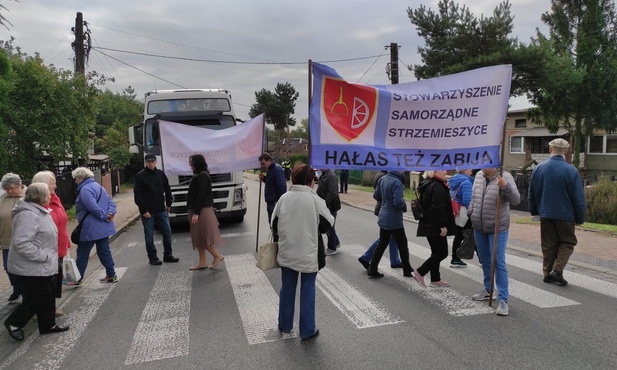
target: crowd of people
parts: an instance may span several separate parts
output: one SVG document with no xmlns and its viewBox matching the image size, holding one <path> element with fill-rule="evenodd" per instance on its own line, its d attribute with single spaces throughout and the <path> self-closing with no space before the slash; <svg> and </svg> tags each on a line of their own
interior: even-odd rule
<svg viewBox="0 0 617 370">
<path fill-rule="evenodd" d="M 497 298 L 496 315 L 509 315 L 508 275 L 505 258 L 510 220 L 510 205 L 516 205 L 522 200 L 512 175 L 497 168 L 485 168 L 472 175 L 471 169 L 460 169 L 449 179 L 445 170 L 426 170 L 417 190 L 423 214 L 419 220 L 416 236 L 427 238 L 431 254 L 416 270 L 411 265 L 403 215 L 408 210 L 404 194 L 404 171 L 382 171 L 375 177 L 373 197 L 377 203 L 375 210 L 380 236 L 358 260 L 366 270 L 369 278 L 384 277 L 378 268 L 385 249 L 389 246 L 391 268 L 401 268 L 404 276 L 414 279 L 422 288 L 428 288 L 424 277 L 430 273 L 430 287 L 446 288 L 450 284 L 441 278 L 440 265 L 448 256 L 448 236 L 454 235 L 450 267 L 467 267 L 456 252 L 468 231 L 473 230 L 477 255 L 483 270 L 483 289 L 470 298 L 479 301 Z M 267 152 L 258 157 L 263 171 L 258 178 L 266 184 L 264 194 L 270 226 L 278 246 L 277 261 L 281 268 L 281 282 L 278 325 L 281 333 L 289 333 L 293 328 L 296 290 L 300 278 L 300 339 L 307 340 L 319 335 L 315 320 L 315 292 L 317 272 L 326 265 L 326 256 L 334 256 L 341 244 L 335 229 L 337 213 L 341 208 L 339 193 L 347 193 L 347 179 L 339 185 L 335 171 L 323 167 L 320 178 L 308 164 L 297 163 L 290 171 L 291 186 L 287 189 L 286 172 Z M 56 182 L 53 172 L 43 171 L 35 175 L 29 188 L 23 185 L 18 175 L 9 173 L 1 177 L 4 193 L 0 195 L 0 247 L 3 253 L 3 265 L 12 286 L 9 302 L 20 303 L 4 322 L 10 336 L 17 340 L 24 340 L 23 326 L 36 314 L 40 334 L 64 332 L 70 327 L 58 325 L 55 319 L 64 315 L 56 307 L 55 299 L 60 298 L 62 290 L 62 263 L 71 245 L 67 230 L 67 214 L 55 192 Z M 549 142 L 550 159 L 536 167 L 532 174 L 529 195 L 531 214 L 540 216 L 544 282 L 567 285 L 562 273 L 576 244 L 574 226 L 585 221 L 585 200 L 578 172 L 563 159 L 569 145 L 563 138 Z M 83 279 L 91 250 L 96 244 L 98 257 L 106 272 L 100 283 L 118 282 L 108 238 L 116 232 L 113 220 L 116 212 L 115 204 L 102 186 L 95 182 L 93 172 L 83 166 L 71 172 L 77 186 L 76 215 L 81 226 L 77 246 L 77 267 Z M 172 200 L 168 178 L 156 165 L 156 155 L 145 156 L 145 167 L 136 177 L 134 195 L 143 225 L 147 257 L 151 265 L 180 261 L 172 255 L 171 232 L 168 216 Z M 188 159 L 193 175 L 187 194 L 188 218 L 193 249 L 198 250 L 198 261 L 190 270 L 214 269 L 225 257 L 216 249 L 222 242 L 212 196 L 212 186 L 205 158 L 197 153 Z M 163 233 L 163 261 L 159 260 L 153 240 L 154 225 Z M 208 266 L 206 251 L 212 255 L 212 263 Z M 79 280 L 70 284 L 79 287 L 83 282 Z"/>
</svg>

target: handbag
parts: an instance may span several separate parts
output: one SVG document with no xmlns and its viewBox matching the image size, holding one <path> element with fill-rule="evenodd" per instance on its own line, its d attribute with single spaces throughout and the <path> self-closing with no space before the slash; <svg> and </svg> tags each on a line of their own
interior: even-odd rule
<svg viewBox="0 0 617 370">
<path fill-rule="evenodd" d="M 278 247 L 278 243 L 272 241 L 272 234 L 270 234 L 269 241 L 260 245 L 259 244 L 256 266 L 260 269 L 264 271 L 280 267 L 277 261 Z"/>
<path fill-rule="evenodd" d="M 81 233 L 84 220 L 90 215 L 90 211 L 87 211 L 83 218 L 79 222 L 77 226 L 75 227 L 71 233 L 70 239 L 72 243 L 78 245 L 80 241 Z M 102 195 L 103 189 L 101 186 L 101 191 L 97 199 L 97 205 L 100 200 L 100 199 Z"/>
<path fill-rule="evenodd" d="M 455 217 L 455 224 L 460 227 L 464 227 L 467 223 L 469 218 L 467 214 L 468 208 L 460 204 L 460 209 L 458 213 Z"/>
<path fill-rule="evenodd" d="M 62 262 L 64 280 L 71 282 L 77 282 L 81 279 L 81 275 L 76 265 L 76 261 L 71 258 L 70 254 L 67 254 L 63 259 L 63 264 Z"/>
<path fill-rule="evenodd" d="M 476 248 L 475 238 L 474 233 L 474 229 L 470 227 L 462 230 L 463 239 L 459 247 L 456 251 L 457 256 L 462 259 L 472 259 L 474 255 Z"/>
<path fill-rule="evenodd" d="M 424 209 L 417 191 L 415 191 L 416 199 L 412 200 L 410 204 L 413 216 L 415 220 L 421 220 L 424 216 Z"/>
</svg>

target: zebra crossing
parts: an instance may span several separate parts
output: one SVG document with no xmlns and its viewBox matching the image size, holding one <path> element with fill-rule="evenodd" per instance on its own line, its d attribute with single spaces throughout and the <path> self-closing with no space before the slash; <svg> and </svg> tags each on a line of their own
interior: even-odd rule
<svg viewBox="0 0 617 370">
<path fill-rule="evenodd" d="M 196 275 L 181 264 L 163 264 L 159 272 L 135 330 L 133 339 L 124 361 L 125 366 L 189 355 L 190 341 L 189 333 L 192 283 Z M 282 336 L 278 329 L 278 294 L 267 274 L 256 267 L 254 253 L 226 255 L 224 267 L 232 289 L 236 307 L 230 308 L 230 312 L 237 308 L 248 346 L 257 345 L 294 338 L 298 336 L 295 330 Z M 317 300 L 322 304 L 331 304 L 352 327 L 362 330 L 383 326 L 405 323 L 405 319 L 394 314 L 385 302 L 373 298 L 370 293 L 362 288 L 362 283 L 349 279 L 337 263 L 326 266 L 317 276 L 318 295 L 323 295 L 327 300 Z M 76 310 L 71 311 L 67 322 L 72 327 L 69 332 L 54 337 L 55 344 L 64 351 L 51 351 L 33 368 L 61 369 L 64 358 L 76 344 L 105 301 L 110 297 L 116 284 L 99 284 L 96 280 L 97 274 L 92 274 L 76 294 L 70 296 L 65 304 L 77 299 Z M 393 281 L 445 313 L 458 318 L 495 313 L 483 302 L 476 302 L 453 287 L 423 289 L 412 279 L 402 276 L 400 270 L 382 269 L 387 281 Z M 509 282 L 510 296 L 541 309 L 581 305 L 582 303 L 510 277 Z M 574 285 L 613 298 L 617 298 L 617 284 L 612 283 L 567 270 L 563 275 Z M 509 266 L 540 276 L 541 263 L 509 254 L 506 260 Z M 336 259 L 344 264 L 353 261 L 366 250 L 364 245 L 342 245 Z M 39 336 L 34 334 L 24 341 L 16 351 L 0 365 L 0 369 L 8 368 L 15 360 L 26 353 Z M 477 283 L 482 282 L 482 269 L 474 264 L 469 264 L 467 268 L 447 270 Z M 409 242 L 410 255 L 423 260 L 430 256 L 430 250 L 423 246 Z M 126 273 L 127 267 L 116 268 L 120 278 Z M 388 257 L 384 255 L 382 264 L 389 265 Z"/>
</svg>

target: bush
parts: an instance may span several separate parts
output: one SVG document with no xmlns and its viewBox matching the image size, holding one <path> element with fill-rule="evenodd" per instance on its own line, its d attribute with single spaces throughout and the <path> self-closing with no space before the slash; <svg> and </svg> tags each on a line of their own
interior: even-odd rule
<svg viewBox="0 0 617 370">
<path fill-rule="evenodd" d="M 600 176 L 597 183 L 586 189 L 585 193 L 587 208 L 586 221 L 603 224 L 613 225 L 617 225 L 617 182 L 611 180 L 605 176 Z"/>
</svg>

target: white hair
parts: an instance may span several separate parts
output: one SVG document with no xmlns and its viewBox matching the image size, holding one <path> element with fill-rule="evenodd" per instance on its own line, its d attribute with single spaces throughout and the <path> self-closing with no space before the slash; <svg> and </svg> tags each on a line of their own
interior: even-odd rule
<svg viewBox="0 0 617 370">
<path fill-rule="evenodd" d="M 49 185 L 50 182 L 52 178 L 56 178 L 53 172 L 49 171 L 40 171 L 34 175 L 31 181 L 33 183 L 43 183 Z"/>
<path fill-rule="evenodd" d="M 1 180 L 1 185 L 4 190 L 8 190 L 10 187 L 15 186 L 20 186 L 22 183 L 20 176 L 16 174 L 12 173 L 9 172 L 4 175 Z"/>
<path fill-rule="evenodd" d="M 48 185 L 41 183 L 32 183 L 27 189 L 25 194 L 24 201 L 29 202 L 40 204 L 46 203 L 50 197 L 50 193 Z"/>
<path fill-rule="evenodd" d="M 94 178 L 94 173 L 89 169 L 85 167 L 79 167 L 74 170 L 71 172 L 73 178 L 75 179 L 79 178 L 84 180 L 90 178 Z"/>
</svg>

